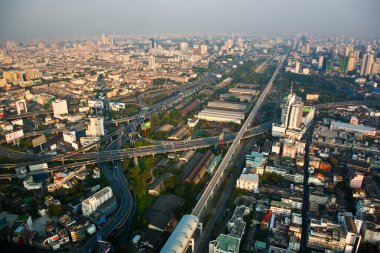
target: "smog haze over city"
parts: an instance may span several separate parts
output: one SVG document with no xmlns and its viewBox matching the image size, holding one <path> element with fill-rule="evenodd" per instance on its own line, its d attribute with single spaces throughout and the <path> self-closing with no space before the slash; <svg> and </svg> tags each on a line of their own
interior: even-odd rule
<svg viewBox="0 0 380 253">
<path fill-rule="evenodd" d="M 380 34 L 378 26 L 380 19 L 378 12 L 380 5 L 379 0 L 239 0 L 235 1 L 219 0 L 197 0 L 189 1 L 167 0 L 79 0 L 32 0 L 0 0 L 0 21 L 1 25 L 0 34 L 0 39 L 15 38 L 32 38 L 62 36 L 75 36 L 100 34 L 104 32 L 115 34 L 179 32 L 246 32 L 271 34 L 300 33 L 327 35 L 341 34 L 363 36 L 371 36 Z"/>
<path fill-rule="evenodd" d="M 32 253 L 36 252 L 111 253 L 310 253 L 324 252 L 345 253 L 375 253 L 380 251 L 380 0 L 24 0 L 0 0 L 0 252 Z"/>
</svg>

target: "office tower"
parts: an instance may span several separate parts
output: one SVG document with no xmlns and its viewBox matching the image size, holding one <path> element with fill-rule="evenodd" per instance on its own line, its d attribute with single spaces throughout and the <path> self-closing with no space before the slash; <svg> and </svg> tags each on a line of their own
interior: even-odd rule
<svg viewBox="0 0 380 253">
<path fill-rule="evenodd" d="M 207 45 L 203 44 L 200 46 L 200 51 L 201 55 L 206 55 L 208 50 L 208 49 Z"/>
<path fill-rule="evenodd" d="M 17 114 L 20 115 L 22 113 L 26 113 L 28 112 L 26 103 L 25 99 L 21 99 L 23 100 L 20 100 L 16 102 L 16 106 Z"/>
<path fill-rule="evenodd" d="M 324 56 L 319 56 L 318 65 L 318 69 L 322 69 L 323 68 Z"/>
<path fill-rule="evenodd" d="M 87 128 L 86 132 L 86 136 L 91 137 L 99 137 L 104 135 L 104 118 L 102 117 L 90 117 L 90 123 Z"/>
<path fill-rule="evenodd" d="M 186 53 L 188 49 L 188 43 L 186 42 L 180 42 L 180 49 L 181 53 Z"/>
<path fill-rule="evenodd" d="M 107 41 L 105 40 L 107 39 L 105 35 L 106 34 L 102 34 L 101 39 L 101 45 L 106 45 Z"/>
<path fill-rule="evenodd" d="M 348 68 L 349 58 L 348 56 L 342 56 L 340 57 L 339 66 L 339 71 L 345 73 L 346 73 Z"/>
<path fill-rule="evenodd" d="M 352 54 L 349 58 L 348 62 L 347 71 L 353 71 L 355 68 L 355 58 Z"/>
<path fill-rule="evenodd" d="M 149 39 L 149 48 L 156 48 L 156 43 L 154 39 Z"/>
<path fill-rule="evenodd" d="M 310 43 L 308 42 L 306 42 L 304 46 L 303 51 L 304 55 L 309 55 L 310 53 Z"/>
<path fill-rule="evenodd" d="M 371 71 L 374 60 L 374 56 L 371 54 L 365 54 L 363 57 L 360 73 L 361 76 L 366 76 L 372 73 L 371 72 Z"/>
<path fill-rule="evenodd" d="M 105 202 L 109 199 L 112 198 L 113 194 L 111 187 L 108 186 L 100 190 L 88 198 L 82 201 L 82 212 L 84 216 L 88 216 L 96 210 L 101 204 Z"/>
<path fill-rule="evenodd" d="M 149 58 L 149 67 L 150 69 L 154 69 L 156 65 L 155 60 L 155 58 L 152 54 Z"/>
<path fill-rule="evenodd" d="M 52 104 L 53 108 L 53 112 L 54 116 L 65 115 L 63 114 L 68 114 L 68 110 L 67 101 L 65 100 L 56 99 Z"/>
</svg>

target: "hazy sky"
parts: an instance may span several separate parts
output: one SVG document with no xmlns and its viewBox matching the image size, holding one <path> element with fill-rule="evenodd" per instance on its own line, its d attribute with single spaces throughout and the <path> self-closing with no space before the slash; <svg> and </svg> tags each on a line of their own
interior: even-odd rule
<svg viewBox="0 0 380 253">
<path fill-rule="evenodd" d="M 0 39 L 17 38 L 32 38 L 73 35 L 112 34 L 179 32 L 243 32 L 266 33 L 295 33 L 322 34 L 331 35 L 335 34 L 380 36 L 380 0 L 228 0 L 86 0 L 0 0 Z"/>
</svg>

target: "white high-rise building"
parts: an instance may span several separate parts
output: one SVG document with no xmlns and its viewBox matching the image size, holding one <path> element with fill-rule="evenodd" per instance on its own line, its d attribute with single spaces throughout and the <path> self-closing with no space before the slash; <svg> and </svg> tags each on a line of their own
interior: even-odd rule
<svg viewBox="0 0 380 253">
<path fill-rule="evenodd" d="M 26 103 L 25 99 L 21 99 L 23 100 L 16 101 L 16 106 L 17 114 L 20 115 L 22 113 L 26 113 L 28 112 Z"/>
<path fill-rule="evenodd" d="M 303 107 L 303 103 L 302 101 L 300 102 L 298 101 L 291 106 L 289 122 L 288 123 L 288 128 L 293 129 L 299 129 L 301 125 L 302 121 Z"/>
<path fill-rule="evenodd" d="M 67 102 L 68 101 L 64 100 L 57 99 L 52 103 L 54 116 L 60 116 L 58 115 L 68 114 L 68 109 Z"/>
<path fill-rule="evenodd" d="M 152 54 L 149 58 L 149 67 L 150 69 L 154 69 L 156 67 L 155 58 Z"/>
<path fill-rule="evenodd" d="M 99 137 L 104 135 L 104 118 L 102 117 L 91 117 L 90 119 L 90 123 L 87 128 L 86 132 L 86 136 L 91 137 Z"/>
<path fill-rule="evenodd" d="M 297 95 L 291 92 L 288 97 L 284 103 L 282 110 L 281 122 L 281 126 L 287 128 L 295 129 L 299 129 L 301 125 L 302 121 L 303 107 L 303 103 L 301 98 L 296 96 Z"/>
<path fill-rule="evenodd" d="M 83 201 L 82 202 L 82 209 L 83 215 L 88 216 L 92 213 L 103 203 L 109 199 L 112 198 L 113 194 L 112 189 L 108 186 L 100 190 L 93 195 Z"/>
</svg>

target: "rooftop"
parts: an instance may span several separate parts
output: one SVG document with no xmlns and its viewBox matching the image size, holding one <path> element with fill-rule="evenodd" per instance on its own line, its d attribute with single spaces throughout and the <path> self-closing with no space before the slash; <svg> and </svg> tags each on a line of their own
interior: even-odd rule
<svg viewBox="0 0 380 253">
<path fill-rule="evenodd" d="M 240 247 L 239 246 L 240 240 L 237 238 L 228 235 L 220 234 L 215 240 L 210 242 L 211 243 L 218 246 L 216 247 L 221 250 L 219 251 L 230 252 L 230 250 L 234 250 L 231 252 L 235 252 L 236 248 Z"/>
</svg>

